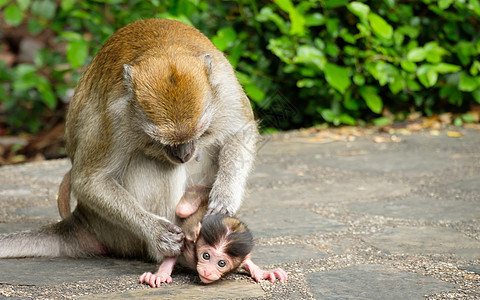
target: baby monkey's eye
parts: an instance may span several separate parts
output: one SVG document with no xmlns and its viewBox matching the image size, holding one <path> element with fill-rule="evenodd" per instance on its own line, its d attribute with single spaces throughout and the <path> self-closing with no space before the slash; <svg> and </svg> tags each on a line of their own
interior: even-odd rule
<svg viewBox="0 0 480 300">
<path fill-rule="evenodd" d="M 203 259 L 208 260 L 210 259 L 210 257 L 209 253 L 203 253 L 202 256 Z"/>
<path fill-rule="evenodd" d="M 218 266 L 222 267 L 222 268 L 226 266 L 226 262 L 222 260 L 221 259 L 218 263 Z"/>
</svg>

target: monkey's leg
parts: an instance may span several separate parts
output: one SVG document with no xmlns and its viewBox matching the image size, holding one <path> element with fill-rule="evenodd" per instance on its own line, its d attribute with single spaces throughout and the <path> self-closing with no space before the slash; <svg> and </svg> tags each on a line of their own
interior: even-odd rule
<svg viewBox="0 0 480 300">
<path fill-rule="evenodd" d="M 172 283 L 172 278 L 171 276 L 173 268 L 177 260 L 177 257 L 166 257 L 162 262 L 157 272 L 153 274 L 150 272 L 146 272 L 142 274 L 139 280 L 140 283 L 144 283 L 148 284 L 152 287 L 160 287 L 162 283 Z"/>
<path fill-rule="evenodd" d="M 176 215 L 181 218 L 185 218 L 193 214 L 198 211 L 199 207 L 202 205 L 207 205 L 208 201 L 209 194 L 211 190 L 211 187 L 199 185 L 197 186 L 191 186 L 186 189 L 184 194 L 177 205 L 176 210 Z"/>
</svg>

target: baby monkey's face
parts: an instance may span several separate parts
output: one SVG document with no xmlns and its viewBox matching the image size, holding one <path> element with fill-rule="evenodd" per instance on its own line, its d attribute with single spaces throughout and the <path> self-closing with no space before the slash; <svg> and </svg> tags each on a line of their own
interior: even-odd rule
<svg viewBox="0 0 480 300">
<path fill-rule="evenodd" d="M 222 245 L 212 246 L 208 245 L 202 238 L 199 238 L 196 243 L 197 271 L 202 282 L 206 284 L 213 282 L 221 278 L 225 274 L 240 267 L 242 262 L 240 258 L 230 256 L 224 252 L 224 248 Z"/>
</svg>

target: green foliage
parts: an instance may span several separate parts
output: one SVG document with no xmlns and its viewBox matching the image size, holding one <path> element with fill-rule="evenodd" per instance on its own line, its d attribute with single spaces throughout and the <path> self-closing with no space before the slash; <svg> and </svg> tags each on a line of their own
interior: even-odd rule
<svg viewBox="0 0 480 300">
<path fill-rule="evenodd" d="M 422 111 L 427 115 L 449 111 L 465 112 L 472 103 L 480 103 L 480 0 L 428 0 L 403 2 L 392 0 L 377 1 L 313 0 L 308 1 L 274 0 L 270 2 L 245 1 L 155 0 L 145 1 L 107 0 L 85 1 L 63 0 L 0 0 L 0 6 L 5 21 L 12 26 L 27 22 L 29 31 L 34 34 L 47 30 L 55 32 L 56 42 L 66 47 L 53 47 L 38 51 L 34 64 L 21 64 L 9 69 L 0 63 L 0 96 L 9 115 L 9 125 L 33 131 L 39 129 L 38 117 L 59 106 L 59 100 L 67 99 L 78 80 L 82 70 L 107 38 L 119 28 L 137 19 L 159 17 L 176 19 L 195 26 L 211 38 L 214 44 L 225 53 L 238 72 L 238 76 L 265 128 L 285 129 L 327 122 L 337 125 L 370 121 L 380 126 L 392 121 L 381 113 L 386 108 L 400 118 L 410 111 Z M 459 122 L 468 120 L 463 114 Z"/>
</svg>

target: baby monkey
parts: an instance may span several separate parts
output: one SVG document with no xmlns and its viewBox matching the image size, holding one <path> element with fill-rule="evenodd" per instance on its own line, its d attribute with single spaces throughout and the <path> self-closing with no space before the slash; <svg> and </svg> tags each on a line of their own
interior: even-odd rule
<svg viewBox="0 0 480 300">
<path fill-rule="evenodd" d="M 204 218 L 208 205 L 208 198 L 211 188 L 203 186 L 194 186 L 187 189 L 177 206 L 176 213 L 178 217 L 187 218 L 178 222 L 185 234 L 184 247 L 180 257 L 165 257 L 155 275 L 147 271 L 140 278 L 140 283 L 145 283 L 153 287 L 158 287 L 163 283 L 172 283 L 171 273 L 177 260 L 183 265 L 197 271 L 202 282 L 206 284 L 216 281 L 229 272 L 241 268 L 245 269 L 257 282 L 266 279 L 274 283 L 277 279 L 281 282 L 287 281 L 288 277 L 287 273 L 281 268 L 270 271 L 263 270 L 252 261 L 250 256 L 253 246 L 253 236 L 245 224 L 236 218 L 221 214 L 211 215 Z"/>
</svg>

